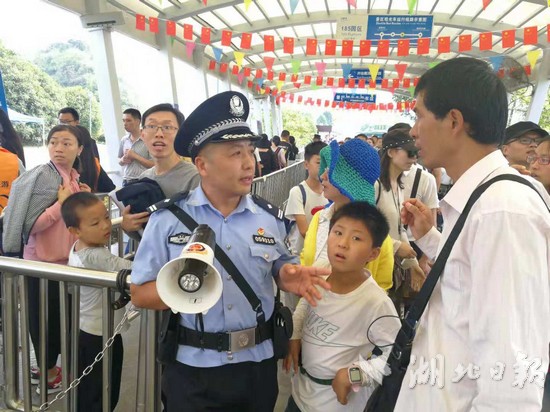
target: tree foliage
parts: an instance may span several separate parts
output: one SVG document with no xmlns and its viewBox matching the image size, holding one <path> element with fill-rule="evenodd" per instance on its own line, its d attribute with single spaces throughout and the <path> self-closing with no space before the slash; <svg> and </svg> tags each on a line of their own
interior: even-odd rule
<svg viewBox="0 0 550 412">
<path fill-rule="evenodd" d="M 311 142 L 313 136 L 316 132 L 316 128 L 311 115 L 303 112 L 291 110 L 284 110 L 282 114 L 283 124 L 283 128 L 289 130 L 290 134 L 296 138 L 297 144 L 299 146 L 303 146 Z"/>
<path fill-rule="evenodd" d="M 329 126 L 333 125 L 333 120 L 332 113 L 328 111 L 324 111 L 318 118 L 316 124 L 319 125 L 325 125 Z"/>
</svg>

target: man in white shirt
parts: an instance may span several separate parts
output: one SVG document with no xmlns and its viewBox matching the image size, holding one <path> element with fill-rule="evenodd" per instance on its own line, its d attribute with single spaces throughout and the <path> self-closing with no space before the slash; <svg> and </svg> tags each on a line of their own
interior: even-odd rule
<svg viewBox="0 0 550 412">
<path fill-rule="evenodd" d="M 550 203 L 549 197 L 515 181 L 500 181 L 489 187 L 472 208 L 464 227 L 453 248 L 418 326 L 413 344 L 411 360 L 402 384 L 395 412 L 442 411 L 541 411 L 543 396 L 544 375 L 548 368 L 548 356 L 550 305 L 549 281 L 550 231 L 550 214 L 541 195 Z M 473 190 L 482 183 L 499 174 L 520 174 L 511 167 L 497 147 L 503 139 L 508 113 L 506 90 L 494 72 L 485 62 L 471 58 L 457 58 L 441 63 L 423 75 L 416 88 L 416 122 L 411 133 L 427 168 L 444 167 L 455 183 L 440 204 L 445 224 L 442 235 L 434 228 L 431 212 L 421 201 L 409 199 L 403 204 L 402 219 L 410 227 L 419 247 L 432 259 L 436 257 L 449 235 Z"/>
</svg>

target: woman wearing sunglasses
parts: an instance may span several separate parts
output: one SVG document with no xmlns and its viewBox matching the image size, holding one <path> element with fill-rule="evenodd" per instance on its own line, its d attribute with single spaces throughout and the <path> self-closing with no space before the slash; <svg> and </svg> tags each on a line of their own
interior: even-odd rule
<svg viewBox="0 0 550 412">
<path fill-rule="evenodd" d="M 425 280 L 425 275 L 416 258 L 416 253 L 407 238 L 406 229 L 401 223 L 400 212 L 404 200 L 410 196 L 411 188 L 404 184 L 405 177 L 404 172 L 408 172 L 416 162 L 418 153 L 413 140 L 406 130 L 398 129 L 391 131 L 385 135 L 380 152 L 381 160 L 381 167 L 380 178 L 375 186 L 376 192 L 376 202 L 379 209 L 386 215 L 390 228 L 390 236 L 393 240 L 395 261 L 393 281 L 393 286 L 390 292 L 390 296 L 396 305 L 399 313 L 402 303 L 406 305 L 408 300 L 419 290 Z"/>
</svg>

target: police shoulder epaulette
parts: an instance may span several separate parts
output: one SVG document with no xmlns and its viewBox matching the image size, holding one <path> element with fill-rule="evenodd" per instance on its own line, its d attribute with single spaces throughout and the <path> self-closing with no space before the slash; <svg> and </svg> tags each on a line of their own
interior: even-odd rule
<svg viewBox="0 0 550 412">
<path fill-rule="evenodd" d="M 167 198 L 152 205 L 147 208 L 147 212 L 152 213 L 153 213 L 159 210 L 165 209 L 169 206 L 181 200 L 186 198 L 189 192 L 187 191 L 183 191 L 185 192 L 180 192 L 175 194 L 169 198 Z"/>
<path fill-rule="evenodd" d="M 284 215 L 283 211 L 276 206 L 272 204 L 266 200 L 255 194 L 251 196 L 253 200 L 256 204 L 279 220 L 283 220 L 284 216 Z"/>
</svg>

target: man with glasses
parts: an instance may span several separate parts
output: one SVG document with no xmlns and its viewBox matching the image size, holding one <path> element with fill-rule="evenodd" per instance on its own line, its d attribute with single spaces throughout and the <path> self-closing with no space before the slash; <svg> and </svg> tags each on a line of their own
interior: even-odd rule
<svg viewBox="0 0 550 412">
<path fill-rule="evenodd" d="M 124 127 L 128 134 L 121 139 L 118 153 L 119 163 L 122 167 L 123 187 L 133 181 L 137 180 L 142 173 L 149 168 L 153 167 L 154 163 L 146 146 L 142 139 L 140 127 L 141 113 L 136 109 L 129 108 L 123 112 L 123 119 Z"/>
<path fill-rule="evenodd" d="M 529 165 L 527 157 L 534 154 L 537 146 L 543 137 L 548 136 L 548 132 L 541 128 L 535 123 L 528 121 L 522 121 L 509 126 L 505 131 L 505 138 L 501 148 L 502 152 L 508 161 L 510 165 L 522 166 L 523 168 L 528 169 Z"/>
<path fill-rule="evenodd" d="M 58 113 L 58 124 L 63 125 L 68 125 L 75 126 L 79 125 L 79 114 L 77 110 L 71 107 L 66 107 L 61 109 L 60 109 Z"/>
</svg>

